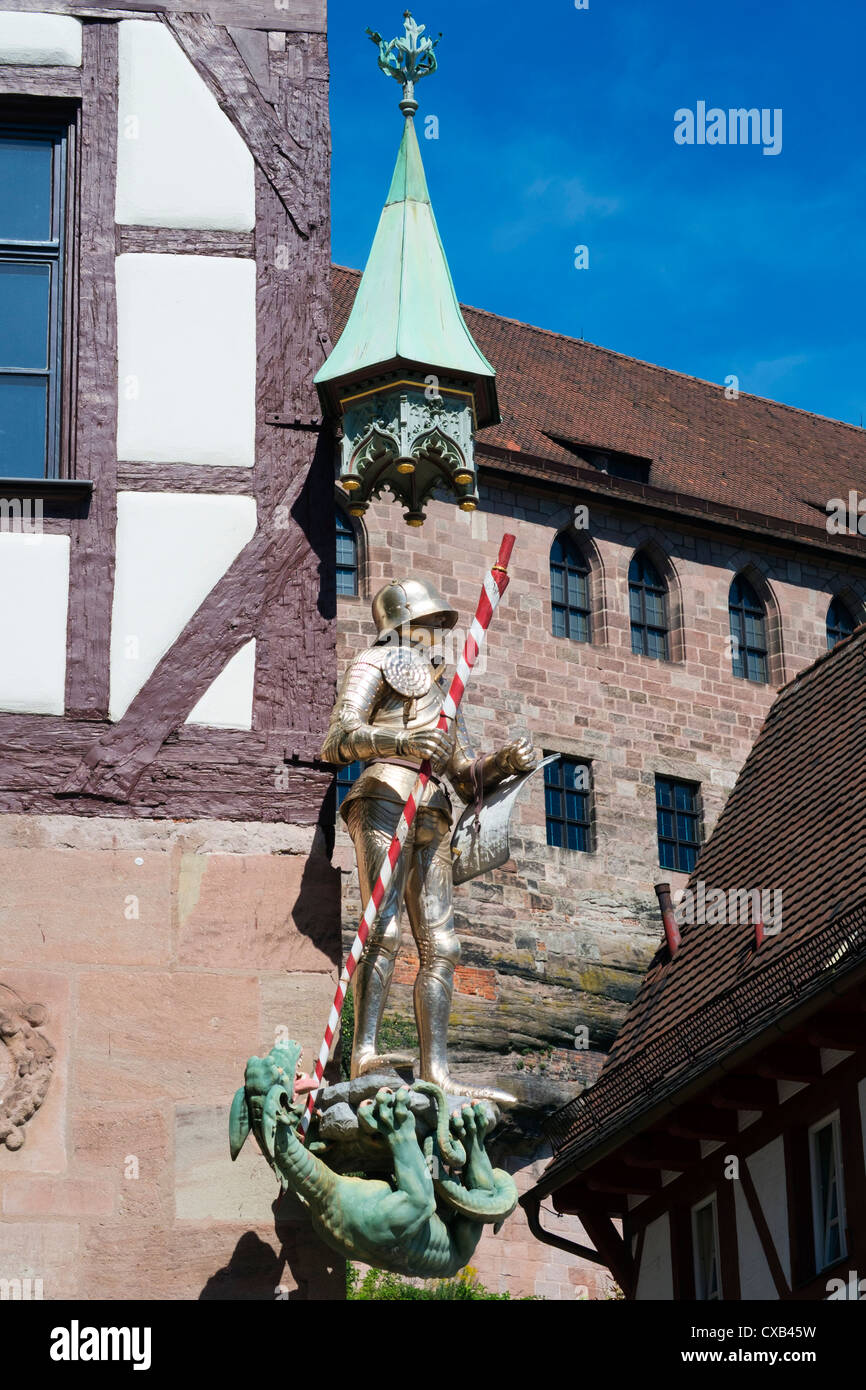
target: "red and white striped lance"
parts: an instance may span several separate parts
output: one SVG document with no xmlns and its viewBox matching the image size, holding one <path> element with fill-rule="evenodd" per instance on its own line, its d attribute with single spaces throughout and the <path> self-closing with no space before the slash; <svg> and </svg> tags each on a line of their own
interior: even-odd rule
<svg viewBox="0 0 866 1390">
<path fill-rule="evenodd" d="M 432 771 L 430 760 L 425 760 L 421 765 L 417 779 L 404 807 L 403 812 L 360 922 L 356 936 L 340 978 L 314 1072 L 315 1088 L 309 1092 L 301 1127 L 303 1134 L 307 1132 L 324 1071 L 338 1030 L 343 1006 L 348 988 L 380 909 Z M 457 667 L 444 700 L 437 727 L 444 732 L 455 717 L 472 669 L 476 662 L 494 612 L 509 583 L 507 568 L 516 538 L 508 534 L 503 537 L 496 563 L 485 577 L 479 602 Z"/>
</svg>

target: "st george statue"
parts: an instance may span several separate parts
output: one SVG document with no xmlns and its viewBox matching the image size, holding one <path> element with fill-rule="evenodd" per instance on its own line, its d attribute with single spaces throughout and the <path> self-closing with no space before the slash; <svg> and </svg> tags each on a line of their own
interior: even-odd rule
<svg viewBox="0 0 866 1390">
<path fill-rule="evenodd" d="M 400 914 L 404 903 L 421 962 L 413 993 L 420 1052 L 420 1077 L 452 1093 L 509 1105 L 515 1098 L 495 1089 L 470 1087 L 448 1075 L 447 1031 L 460 944 L 454 928 L 452 900 L 451 803 L 443 777 L 466 804 L 476 800 L 479 779 L 485 793 L 513 774 L 532 771 L 539 756 L 526 737 L 507 743 L 494 754 L 476 759 L 462 730 L 452 724 L 447 733 L 437 728 L 445 693 L 432 663 L 436 632 L 453 628 L 459 616 L 427 580 L 413 578 L 387 584 L 373 598 L 372 609 L 378 636 L 375 644 L 352 661 L 338 694 L 322 752 L 325 761 L 342 767 L 361 760 L 365 766 L 342 804 L 341 814 L 354 841 L 362 900 L 367 902 L 422 762 L 429 757 L 433 771 L 354 978 L 355 1023 L 351 1077 L 413 1062 L 411 1056 L 381 1053 L 377 1039 L 400 944 Z"/>
</svg>

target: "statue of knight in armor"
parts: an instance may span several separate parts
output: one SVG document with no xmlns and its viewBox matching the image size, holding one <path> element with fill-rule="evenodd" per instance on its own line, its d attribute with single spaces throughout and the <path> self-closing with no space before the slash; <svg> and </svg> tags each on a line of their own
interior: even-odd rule
<svg viewBox="0 0 866 1390">
<path fill-rule="evenodd" d="M 367 902 L 422 762 L 430 758 L 432 773 L 354 979 L 355 1025 L 351 1077 L 412 1062 L 412 1056 L 380 1053 L 378 1035 L 400 943 L 400 915 L 404 901 L 421 962 L 414 989 L 414 1007 L 420 1047 L 420 1077 L 448 1091 L 507 1104 L 514 1098 L 496 1090 L 470 1087 L 453 1079 L 448 1072 L 447 1035 L 455 970 L 460 954 L 452 908 L 451 803 L 443 776 L 464 802 L 473 803 L 481 787 L 486 792 L 514 774 L 528 772 L 537 765 L 538 755 L 527 738 L 516 739 L 489 756 L 476 758 L 460 728 L 437 729 L 445 693 L 432 664 L 435 632 L 453 628 L 459 616 L 428 581 L 415 578 L 387 584 L 373 599 L 372 609 L 378 635 L 376 644 L 353 660 L 342 682 L 322 751 L 324 761 L 341 766 L 361 761 L 366 765 L 341 806 L 341 814 L 354 841 L 362 900 Z"/>
</svg>

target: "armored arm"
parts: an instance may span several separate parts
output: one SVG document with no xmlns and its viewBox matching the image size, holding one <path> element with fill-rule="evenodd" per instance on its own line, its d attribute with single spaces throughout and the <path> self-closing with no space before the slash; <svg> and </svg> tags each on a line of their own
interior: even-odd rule
<svg viewBox="0 0 866 1390">
<path fill-rule="evenodd" d="M 477 761 L 484 790 L 491 790 L 511 775 L 531 770 L 537 764 L 538 756 L 529 739 L 523 738 L 515 740 L 505 745 L 496 752 L 477 760 L 462 719 L 458 714 L 455 750 L 448 768 L 448 777 L 458 796 L 469 805 L 476 799 L 476 782 L 473 773 L 473 763 Z"/>
<path fill-rule="evenodd" d="M 375 710 L 385 690 L 384 678 L 379 667 L 362 656 L 355 660 L 346 673 L 335 704 L 322 750 L 323 761 L 340 766 L 377 757 L 406 756 L 408 749 L 408 735 L 400 731 L 373 726 Z"/>
</svg>

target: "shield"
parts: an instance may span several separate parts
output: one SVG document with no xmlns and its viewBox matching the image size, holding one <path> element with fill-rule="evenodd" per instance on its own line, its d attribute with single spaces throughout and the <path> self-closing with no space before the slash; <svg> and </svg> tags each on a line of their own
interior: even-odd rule
<svg viewBox="0 0 866 1390">
<path fill-rule="evenodd" d="M 518 798 L 528 781 L 544 767 L 559 758 L 560 754 L 553 754 L 543 759 L 533 771 L 511 776 L 485 796 L 476 827 L 475 807 L 469 806 L 459 820 L 451 839 L 453 882 L 458 885 L 505 863 L 510 858 L 509 831 L 512 812 Z"/>
</svg>

